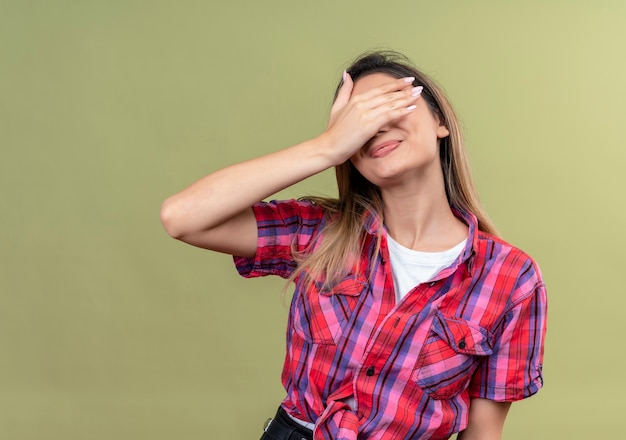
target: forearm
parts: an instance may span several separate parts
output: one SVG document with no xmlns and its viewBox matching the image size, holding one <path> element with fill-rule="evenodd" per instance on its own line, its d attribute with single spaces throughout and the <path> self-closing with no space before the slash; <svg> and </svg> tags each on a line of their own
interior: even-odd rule
<svg viewBox="0 0 626 440">
<path fill-rule="evenodd" d="M 476 398 L 471 400 L 468 425 L 465 430 L 458 434 L 457 440 L 501 440 L 505 420 L 511 405 L 510 402 L 497 402 L 485 399 Z"/>
<path fill-rule="evenodd" d="M 250 207 L 257 202 L 304 179 L 349 159 L 388 122 L 405 116 L 415 109 L 414 103 L 418 98 L 419 93 L 412 89 L 412 78 L 397 79 L 358 96 L 351 98 L 352 82 L 347 75 L 333 106 L 328 127 L 320 136 L 287 149 L 228 167 L 206 176 L 164 202 L 161 211 L 161 220 L 168 234 L 185 242 L 208 249 L 245 256 L 252 256 L 256 249 L 257 225 Z"/>
<path fill-rule="evenodd" d="M 161 214 L 162 221 L 168 233 L 177 238 L 193 232 L 209 230 L 232 218 L 245 209 L 273 194 L 298 182 L 333 166 L 333 158 L 326 152 L 326 138 L 321 136 L 314 139 L 283 150 L 221 169 L 199 180 L 185 189 L 167 199 L 163 204 Z"/>
<path fill-rule="evenodd" d="M 456 438 L 458 440 L 502 440 L 502 430 L 494 430 L 488 431 L 476 429 L 469 427 L 467 429 L 459 433 Z"/>
</svg>

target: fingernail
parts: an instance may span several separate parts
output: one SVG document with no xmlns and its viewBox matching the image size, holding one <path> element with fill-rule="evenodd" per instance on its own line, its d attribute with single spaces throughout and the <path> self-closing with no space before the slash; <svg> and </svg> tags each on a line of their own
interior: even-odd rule
<svg viewBox="0 0 626 440">
<path fill-rule="evenodd" d="M 420 95 L 421 94 L 423 90 L 423 86 L 417 86 L 412 89 L 412 96 L 416 97 Z"/>
<path fill-rule="evenodd" d="M 342 76 L 344 82 L 345 82 L 347 78 L 347 74 L 346 70 L 344 70 Z"/>
<path fill-rule="evenodd" d="M 406 108 L 409 112 L 414 110 L 416 109 L 416 105 L 412 105 Z"/>
<path fill-rule="evenodd" d="M 403 81 L 407 83 L 411 83 L 416 79 L 413 77 L 406 77 L 402 79 L 405 80 Z"/>
</svg>

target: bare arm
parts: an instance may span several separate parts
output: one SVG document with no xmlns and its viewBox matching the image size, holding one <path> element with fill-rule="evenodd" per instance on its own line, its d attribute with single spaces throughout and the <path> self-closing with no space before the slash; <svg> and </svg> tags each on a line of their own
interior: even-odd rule
<svg viewBox="0 0 626 440">
<path fill-rule="evenodd" d="M 351 96 L 353 84 L 348 75 L 333 106 L 328 127 L 320 136 L 287 149 L 231 166 L 215 172 L 201 179 L 182 191 L 168 198 L 163 204 L 161 210 L 161 220 L 167 232 L 173 237 L 196 246 L 236 255 L 252 257 L 256 251 L 257 229 L 251 206 L 255 203 L 293 184 L 347 160 L 386 123 L 404 116 L 412 111 L 410 107 L 419 97 L 412 92 L 411 82 L 403 79 L 393 80 L 381 87 L 358 96 Z"/>
<path fill-rule="evenodd" d="M 324 154 L 324 138 L 317 138 L 296 146 L 219 170 L 201 179 L 182 191 L 167 199 L 162 206 L 161 216 L 164 227 L 171 236 L 199 247 L 245 256 L 253 256 L 256 249 L 256 223 L 250 207 L 256 202 L 303 179 L 333 166 L 332 159 Z"/>
<path fill-rule="evenodd" d="M 457 440 L 501 440 L 505 420 L 511 404 L 510 402 L 498 402 L 480 398 L 476 398 L 471 400 L 469 412 L 469 420 L 467 428 L 458 434 Z"/>
</svg>

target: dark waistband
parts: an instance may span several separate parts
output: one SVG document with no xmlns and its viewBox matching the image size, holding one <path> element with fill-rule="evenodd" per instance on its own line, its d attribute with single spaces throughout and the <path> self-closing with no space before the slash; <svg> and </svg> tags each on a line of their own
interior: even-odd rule
<svg viewBox="0 0 626 440">
<path fill-rule="evenodd" d="M 268 419 L 264 428 L 265 434 L 263 438 L 267 438 L 273 440 L 313 440 L 313 432 L 309 429 L 299 424 L 291 418 L 281 406 L 280 406 L 274 418 Z"/>
</svg>

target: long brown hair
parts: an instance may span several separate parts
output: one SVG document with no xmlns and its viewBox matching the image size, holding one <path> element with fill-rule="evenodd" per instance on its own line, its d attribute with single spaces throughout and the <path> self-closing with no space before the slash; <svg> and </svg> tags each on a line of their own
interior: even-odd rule
<svg viewBox="0 0 626 440">
<path fill-rule="evenodd" d="M 328 214 L 328 221 L 321 236 L 321 242 L 315 243 L 315 251 L 300 256 L 299 266 L 289 279 L 294 279 L 298 276 L 306 274 L 307 281 L 322 280 L 325 287 L 330 287 L 358 262 L 362 249 L 365 232 L 363 218 L 364 212 L 371 211 L 383 219 L 383 202 L 379 189 L 361 175 L 349 160 L 335 168 L 338 188 L 338 198 L 309 198 L 322 206 Z M 479 230 L 497 235 L 497 231 L 482 208 L 474 185 L 459 123 L 452 107 L 445 95 L 435 82 L 414 66 L 404 55 L 391 51 L 377 51 L 362 54 L 347 70 L 353 81 L 373 73 L 383 73 L 396 78 L 415 77 L 414 86 L 421 85 L 423 89 L 421 96 L 432 111 L 447 128 L 450 135 L 440 140 L 439 150 L 447 198 L 451 208 L 471 213 L 477 217 Z M 340 82 L 335 93 L 335 99 L 343 83 Z"/>
</svg>

